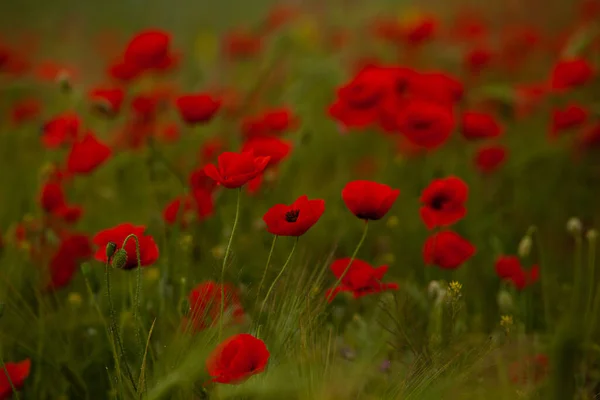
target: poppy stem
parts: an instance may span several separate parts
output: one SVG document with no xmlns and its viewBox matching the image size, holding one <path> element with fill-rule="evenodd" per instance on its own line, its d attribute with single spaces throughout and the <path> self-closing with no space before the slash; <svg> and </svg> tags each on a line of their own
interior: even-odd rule
<svg viewBox="0 0 600 400">
<path fill-rule="evenodd" d="M 280 278 L 283 274 L 283 273 L 290 262 L 295 251 L 297 244 L 299 240 L 298 236 L 295 241 L 291 251 L 286 261 L 281 269 L 279 273 L 274 280 L 269 288 L 265 297 L 262 303 L 261 308 L 259 314 L 259 319 L 261 316 L 263 311 L 269 297 L 275 285 Z"/>
<path fill-rule="evenodd" d="M 326 302 L 330 302 L 335 294 L 338 287 L 349 270 L 356 257 L 359 250 L 362 246 L 366 238 L 368 230 L 368 220 L 365 220 L 365 224 L 363 230 L 362 236 L 353 253 L 348 264 L 348 265 L 344 271 L 340 276 L 336 282 L 329 295 Z"/>
<path fill-rule="evenodd" d="M 11 388 L 16 400 L 19 400 L 20 398 L 19 394 L 12 380 L 8 371 L 5 362 L 4 364 L 4 360 L 0 355 L 0 362 L 2 366 L 4 373 L 6 376 Z"/>
<path fill-rule="evenodd" d="M 265 267 L 262 278 L 259 285 L 257 293 L 257 303 L 261 292 L 262 287 L 266 278 L 267 273 L 270 263 L 274 250 L 276 241 L 278 237 L 279 236 L 275 235 L 274 236 L 270 250 Z"/>
<path fill-rule="evenodd" d="M 133 320 L 136 332 L 136 337 L 140 351 L 140 357 L 142 357 L 144 352 L 144 346 L 141 335 L 140 327 L 138 323 L 141 293 L 142 280 L 141 279 L 141 260 L 139 238 L 134 234 L 129 234 L 125 239 L 123 243 L 121 248 L 125 249 L 127 242 L 131 239 L 135 240 L 136 248 L 137 269 L 136 280 L 136 288 L 134 300 Z"/>
<path fill-rule="evenodd" d="M 223 262 L 221 272 L 221 290 L 219 328 L 219 334 L 218 336 L 220 341 L 222 336 L 223 320 L 224 311 L 225 295 L 225 288 L 224 284 L 225 274 L 225 269 L 230 251 L 231 246 L 234 235 L 238 221 L 239 217 L 240 206 L 241 192 L 241 186 L 237 191 L 237 196 L 236 209 L 234 221 L 227 246 L 223 258 Z"/>
</svg>

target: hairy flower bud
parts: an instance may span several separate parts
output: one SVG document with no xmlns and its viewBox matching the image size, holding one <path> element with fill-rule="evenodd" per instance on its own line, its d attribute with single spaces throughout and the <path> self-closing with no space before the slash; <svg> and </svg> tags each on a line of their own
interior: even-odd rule
<svg viewBox="0 0 600 400">
<path fill-rule="evenodd" d="M 112 258 L 115 253 L 117 249 L 117 245 L 113 242 L 108 242 L 106 246 L 106 254 L 107 260 L 110 260 Z"/>
<path fill-rule="evenodd" d="M 124 249 L 121 249 L 117 250 L 112 259 L 112 264 L 113 268 L 121 269 L 126 265 L 128 256 L 126 251 Z"/>
</svg>

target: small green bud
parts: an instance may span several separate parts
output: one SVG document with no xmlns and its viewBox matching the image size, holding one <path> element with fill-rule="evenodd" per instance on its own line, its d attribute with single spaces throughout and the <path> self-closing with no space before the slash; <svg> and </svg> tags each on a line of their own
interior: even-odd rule
<svg viewBox="0 0 600 400">
<path fill-rule="evenodd" d="M 113 268 L 121 269 L 126 266 L 128 256 L 126 251 L 124 249 L 121 249 L 117 250 L 112 259 L 112 264 Z"/>
<path fill-rule="evenodd" d="M 108 242 L 106 246 L 106 254 L 107 260 L 111 261 L 110 260 L 113 256 L 115 253 L 117 249 L 117 245 L 113 242 Z"/>
</svg>

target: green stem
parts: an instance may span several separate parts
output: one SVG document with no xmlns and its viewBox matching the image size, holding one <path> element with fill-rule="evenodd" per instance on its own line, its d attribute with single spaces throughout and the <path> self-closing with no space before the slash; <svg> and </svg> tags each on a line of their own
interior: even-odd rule
<svg viewBox="0 0 600 400">
<path fill-rule="evenodd" d="M 282 275 L 290 262 L 295 251 L 299 238 L 300 237 L 297 237 L 295 242 L 289 255 L 286 261 L 281 269 L 279 273 L 274 280 L 269 288 L 265 297 L 262 303 L 261 308 L 259 314 L 259 319 L 262 314 L 265 305 L 275 285 Z"/>
<path fill-rule="evenodd" d="M 579 310 L 582 305 L 581 300 L 584 296 L 582 289 L 582 280 L 583 276 L 582 265 L 582 255 L 583 249 L 582 236 L 580 232 L 575 235 L 575 243 L 574 266 L 574 282 L 572 298 L 572 302 L 571 306 L 573 311 Z"/>
<path fill-rule="evenodd" d="M 346 275 L 355 259 L 359 250 L 362 246 L 366 238 L 368 230 L 368 220 L 366 220 L 364 226 L 362 236 L 351 257 L 350 261 L 348 265 L 344 271 L 340 276 L 333 287 L 327 299 L 328 303 L 331 300 L 335 293 L 335 291 Z"/>
<path fill-rule="evenodd" d="M 586 310 L 586 315 L 589 316 L 584 319 L 588 320 L 593 304 L 593 300 L 595 288 L 595 264 L 596 242 L 596 237 L 588 234 L 588 244 L 589 248 L 588 259 L 588 292 Z"/>
<path fill-rule="evenodd" d="M 262 288 L 263 285 L 266 278 L 267 273 L 270 263 L 274 250 L 276 241 L 278 237 L 276 234 L 273 239 L 269 254 L 267 260 L 264 270 L 263 275 L 258 288 L 257 295 L 257 302 L 260 295 Z"/>
<path fill-rule="evenodd" d="M 141 278 L 141 261 L 140 246 L 138 237 L 134 234 L 130 234 L 124 240 L 121 248 L 125 249 L 127 243 L 130 239 L 134 239 L 136 246 L 137 271 L 136 278 L 136 288 L 134 300 L 133 320 L 135 328 L 136 333 L 136 337 L 140 351 L 140 357 L 143 356 L 144 348 L 144 343 L 143 345 L 140 329 L 138 322 L 139 310 L 140 306 L 141 290 L 142 283 Z"/>
<path fill-rule="evenodd" d="M 535 245 L 537 249 L 539 267 L 541 271 L 541 278 L 542 290 L 546 328 L 548 331 L 553 326 L 553 322 L 551 312 L 550 298 L 552 291 L 549 282 L 549 277 L 548 272 L 549 270 L 540 234 L 536 227 L 531 227 L 529 233 L 535 240 Z"/>
<path fill-rule="evenodd" d="M 220 341 L 222 335 L 223 321 L 225 298 L 225 270 L 230 250 L 234 235 L 237 225 L 239 217 L 240 206 L 241 192 L 241 188 L 238 188 L 237 193 L 236 211 L 233 225 L 223 259 L 220 283 L 221 281 L 221 290 L 219 328 L 219 334 L 218 336 Z"/>
<path fill-rule="evenodd" d="M 20 400 L 20 396 L 11 378 L 4 362 L 3 358 L 0 355 L 0 362 L 2 365 L 2 367 L 9 383 L 16 400 Z"/>
</svg>

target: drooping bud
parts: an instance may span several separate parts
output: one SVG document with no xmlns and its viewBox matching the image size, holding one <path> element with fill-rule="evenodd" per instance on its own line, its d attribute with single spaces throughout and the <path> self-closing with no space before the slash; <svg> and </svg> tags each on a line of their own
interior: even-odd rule
<svg viewBox="0 0 600 400">
<path fill-rule="evenodd" d="M 112 258 L 115 253 L 117 249 L 117 245 L 113 242 L 108 242 L 106 246 L 106 255 L 108 262 Z"/>
<path fill-rule="evenodd" d="M 521 240 L 518 247 L 518 253 L 519 257 L 524 258 L 528 257 L 531 251 L 532 246 L 533 242 L 531 236 L 529 235 L 525 235 Z"/>
<path fill-rule="evenodd" d="M 118 249 L 112 258 L 112 264 L 111 262 L 112 267 L 118 269 L 122 269 L 126 265 L 128 257 L 127 252 L 123 249 Z"/>
<path fill-rule="evenodd" d="M 582 229 L 582 223 L 580 219 L 576 217 L 571 217 L 567 222 L 566 226 L 567 232 L 571 234 L 572 235 L 577 235 L 581 233 Z"/>
</svg>

